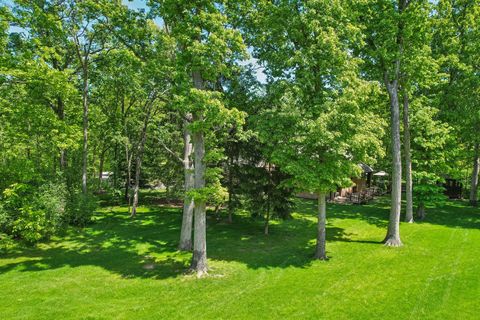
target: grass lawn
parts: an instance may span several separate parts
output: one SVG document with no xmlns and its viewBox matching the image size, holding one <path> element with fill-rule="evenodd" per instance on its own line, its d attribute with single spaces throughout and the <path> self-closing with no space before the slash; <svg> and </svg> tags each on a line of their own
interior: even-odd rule
<svg viewBox="0 0 480 320">
<path fill-rule="evenodd" d="M 96 223 L 83 230 L 71 230 L 66 236 L 0 257 L 0 319 L 283 319 L 480 319 L 480 210 L 467 207 L 463 202 L 451 202 L 440 208 L 430 209 L 425 222 L 401 225 L 403 248 L 388 248 L 379 243 L 385 235 L 389 204 L 384 199 L 366 206 L 328 205 L 327 251 L 331 259 L 326 262 L 312 261 L 316 226 L 314 202 L 300 200 L 292 220 L 273 223 L 269 236 L 263 235 L 263 222 L 237 216 L 232 225 L 208 218 L 208 257 L 211 270 L 208 278 L 198 279 L 184 274 L 189 262 L 190 254 L 176 251 L 181 221 L 181 209 L 153 205 L 141 207 L 135 221 L 128 218 L 125 207 L 104 207 L 96 216 Z"/>
</svg>

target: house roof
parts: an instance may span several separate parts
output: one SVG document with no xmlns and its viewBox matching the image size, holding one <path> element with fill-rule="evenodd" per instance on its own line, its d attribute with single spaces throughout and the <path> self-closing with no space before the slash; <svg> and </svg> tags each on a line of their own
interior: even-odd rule
<svg viewBox="0 0 480 320">
<path fill-rule="evenodd" d="M 371 167 L 363 163 L 359 163 L 361 164 L 358 164 L 362 170 L 366 173 L 370 173 L 374 172 L 374 169 Z"/>
</svg>

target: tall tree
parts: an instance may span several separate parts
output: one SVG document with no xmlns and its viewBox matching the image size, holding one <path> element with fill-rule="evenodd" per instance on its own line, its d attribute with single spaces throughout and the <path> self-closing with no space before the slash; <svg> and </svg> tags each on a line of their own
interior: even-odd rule
<svg viewBox="0 0 480 320">
<path fill-rule="evenodd" d="M 412 75 L 411 70 L 422 66 L 422 50 L 424 50 L 424 41 L 420 35 L 424 34 L 428 27 L 429 6 L 428 1 L 418 1 L 400 0 L 396 1 L 386 0 L 372 0 L 359 6 L 359 20 L 362 26 L 364 37 L 364 45 L 360 51 L 360 55 L 365 62 L 363 75 L 372 80 L 381 81 L 385 87 L 389 97 L 392 170 L 392 189 L 391 193 L 392 201 L 387 234 L 384 241 L 387 246 L 401 246 L 400 231 L 400 225 L 402 172 L 401 141 L 400 131 L 401 127 L 400 108 L 401 102 L 404 107 L 404 146 L 406 150 L 407 185 L 407 221 L 412 221 L 412 183 L 409 159 L 410 153 L 408 149 L 409 141 L 408 109 L 410 89 L 419 81 Z"/>
<path fill-rule="evenodd" d="M 351 179 L 359 173 L 358 161 L 374 161 L 373 155 L 381 151 L 378 136 L 382 134 L 381 129 L 373 123 L 382 123 L 366 106 L 367 95 L 375 91 L 372 85 L 357 78 L 358 61 L 349 54 L 349 47 L 358 35 L 358 30 L 349 21 L 346 3 L 325 1 L 305 2 L 298 1 L 274 3 L 267 1 L 257 1 L 250 14 L 251 20 L 247 22 L 255 57 L 265 64 L 269 82 L 266 103 L 271 108 L 265 108 L 259 118 L 259 128 L 261 140 L 269 148 L 270 162 L 291 176 L 290 184 L 298 190 L 314 192 L 318 195 L 318 216 L 316 258 L 326 260 L 326 194 L 340 187 L 353 185 Z M 288 18 L 289 24 L 283 23 Z"/>
<path fill-rule="evenodd" d="M 100 53 L 104 48 L 106 40 L 103 25 L 105 18 L 99 14 L 102 11 L 98 11 L 102 4 L 94 1 L 86 1 L 78 2 L 73 0 L 67 3 L 67 12 L 69 12 L 66 29 L 70 30 L 70 34 L 80 70 L 82 106 L 83 114 L 83 138 L 82 161 L 82 191 L 84 195 L 87 193 L 88 165 L 88 156 L 89 152 L 88 147 L 89 107 L 90 69 L 91 61 L 94 55 Z"/>
<path fill-rule="evenodd" d="M 191 264 L 191 268 L 200 277 L 208 271 L 206 248 L 206 202 L 211 191 L 206 185 L 206 156 L 208 152 L 205 148 L 206 143 L 205 137 L 215 124 L 224 122 L 229 113 L 223 104 L 221 97 L 215 90 L 215 85 L 220 77 L 228 76 L 233 62 L 243 55 L 244 47 L 240 34 L 231 27 L 225 14 L 223 1 L 177 1 L 163 0 L 161 1 L 151 1 L 153 8 L 157 8 L 159 13 L 172 36 L 176 39 L 178 49 L 176 53 L 177 63 L 177 68 L 186 72 L 178 78 L 181 82 L 179 94 L 186 98 L 184 108 L 192 114 L 192 123 L 188 126 L 192 133 L 192 141 L 194 152 L 194 188 L 190 194 L 194 201 L 194 230 L 193 253 Z"/>
<path fill-rule="evenodd" d="M 480 2 L 476 0 L 463 0 L 459 1 L 447 0 L 439 0 L 435 8 L 435 33 L 432 47 L 435 55 L 439 61 L 441 70 L 446 79 L 439 87 L 439 97 L 442 106 L 441 111 L 446 120 L 458 129 L 460 141 L 465 147 L 464 153 L 468 154 L 470 166 L 470 189 L 469 200 L 472 205 L 477 205 L 478 190 L 479 160 L 478 146 L 480 145 L 480 140 L 477 133 L 480 127 L 480 109 L 478 105 L 480 90 L 480 82 L 478 73 L 480 54 L 479 46 L 480 28 L 478 21 L 480 17 Z"/>
</svg>

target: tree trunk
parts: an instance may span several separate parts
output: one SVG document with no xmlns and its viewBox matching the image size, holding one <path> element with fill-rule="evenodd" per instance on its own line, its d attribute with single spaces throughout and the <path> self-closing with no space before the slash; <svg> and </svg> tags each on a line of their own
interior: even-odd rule
<svg viewBox="0 0 480 320">
<path fill-rule="evenodd" d="M 153 101 L 147 103 L 147 110 L 145 116 L 140 139 L 137 151 L 136 161 L 136 165 L 134 190 L 132 208 L 131 217 L 135 217 L 137 209 L 139 194 L 139 182 L 140 178 L 141 168 L 146 140 L 148 124 L 150 118 L 151 110 L 153 103 Z"/>
<path fill-rule="evenodd" d="M 470 198 L 469 196 L 471 206 L 477 206 L 477 197 L 478 185 L 480 161 L 479 158 L 479 143 L 475 144 L 474 157 L 472 174 L 471 179 Z"/>
<path fill-rule="evenodd" d="M 233 211 L 234 211 L 232 198 L 233 196 L 233 176 L 232 169 L 234 161 L 233 155 L 230 159 L 229 163 L 228 176 L 228 223 L 232 223 L 233 221 Z"/>
<path fill-rule="evenodd" d="M 64 173 L 67 165 L 67 151 L 63 149 L 61 149 L 60 152 L 60 170 Z"/>
<path fill-rule="evenodd" d="M 390 98 L 391 118 L 392 157 L 393 161 L 392 166 L 392 175 L 391 208 L 388 227 L 387 234 L 384 240 L 385 245 L 390 246 L 401 246 L 402 244 L 400 237 L 400 232 L 399 228 L 401 205 L 401 185 L 402 179 L 401 152 L 400 129 L 399 101 L 398 98 L 398 83 L 396 79 L 391 83 L 386 82 L 386 84 Z"/>
<path fill-rule="evenodd" d="M 59 120 L 64 121 L 65 117 L 65 109 L 63 101 L 61 98 L 57 98 L 57 115 L 59 119 Z M 67 152 L 65 149 L 61 149 L 60 152 L 60 171 L 65 172 L 67 164 Z"/>
<path fill-rule="evenodd" d="M 83 92 L 82 96 L 83 112 L 83 140 L 82 163 L 82 191 L 84 195 L 87 193 L 87 172 L 88 150 L 88 114 L 89 110 L 88 103 L 88 68 L 85 64 L 83 67 Z"/>
<path fill-rule="evenodd" d="M 195 201 L 194 216 L 194 245 L 191 265 L 191 269 L 195 271 L 198 277 L 200 277 L 207 273 L 208 269 L 207 263 L 206 240 L 206 203 L 204 199 L 199 199 Z M 205 186 L 205 173 L 206 167 L 204 163 L 205 148 L 204 139 L 204 133 L 200 130 L 197 129 L 193 134 L 193 144 L 195 157 L 194 161 L 195 171 L 194 186 L 197 191 L 203 189 Z M 195 88 L 202 90 L 204 89 L 203 80 L 199 72 L 193 72 L 193 79 Z M 203 122 L 203 114 L 197 111 L 193 118 L 194 122 Z"/>
<path fill-rule="evenodd" d="M 128 207 L 128 214 L 130 214 L 130 207 L 131 201 L 130 192 L 131 172 L 131 166 L 132 154 L 131 156 L 129 150 L 128 141 L 125 145 L 125 150 L 126 164 L 127 166 L 126 171 L 125 194 L 125 201 L 127 201 Z"/>
<path fill-rule="evenodd" d="M 421 220 L 424 220 L 425 218 L 426 213 L 425 212 L 425 207 L 423 203 L 419 203 L 417 209 L 417 218 Z"/>
<path fill-rule="evenodd" d="M 184 132 L 183 136 L 184 144 L 183 164 L 184 168 L 184 185 L 185 193 L 183 207 L 183 214 L 179 248 L 179 250 L 186 251 L 192 250 L 192 227 L 194 206 L 194 202 L 192 198 L 188 196 L 188 193 L 195 185 L 192 159 L 191 159 L 193 148 L 191 141 L 191 133 L 188 127 L 188 121 L 184 121 Z"/>
<path fill-rule="evenodd" d="M 267 203 L 267 207 L 265 223 L 264 228 L 264 234 L 267 235 L 269 234 L 269 229 L 270 213 L 271 209 L 270 202 L 270 196 L 268 196 Z"/>
<path fill-rule="evenodd" d="M 315 258 L 321 260 L 327 260 L 326 249 L 326 193 L 320 192 L 318 195 L 318 213 L 317 236 L 317 240 L 316 247 Z"/>
<path fill-rule="evenodd" d="M 104 164 L 105 154 L 107 150 L 107 148 L 105 148 L 102 152 L 100 156 L 99 170 L 98 179 L 98 189 L 101 189 L 102 185 L 103 170 Z"/>
<path fill-rule="evenodd" d="M 142 155 L 138 154 L 137 155 L 136 159 L 135 182 L 133 192 L 133 196 L 132 209 L 130 217 L 135 217 L 137 209 L 139 193 L 139 188 L 140 170 L 142 159 Z"/>
<path fill-rule="evenodd" d="M 412 171 L 411 155 L 410 136 L 409 113 L 409 105 L 408 92 L 403 88 L 403 113 L 404 135 L 404 142 L 405 164 L 405 169 L 406 191 L 406 222 L 413 223 L 413 194 Z"/>
</svg>

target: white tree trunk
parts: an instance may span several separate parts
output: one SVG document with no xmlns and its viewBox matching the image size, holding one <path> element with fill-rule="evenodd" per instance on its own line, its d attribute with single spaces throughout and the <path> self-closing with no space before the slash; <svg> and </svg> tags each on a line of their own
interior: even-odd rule
<svg viewBox="0 0 480 320">
<path fill-rule="evenodd" d="M 318 195 L 318 213 L 317 236 L 317 240 L 316 247 L 315 258 L 321 260 L 327 260 L 326 251 L 326 193 L 319 192 Z"/>
<path fill-rule="evenodd" d="M 480 168 L 479 151 L 479 143 L 475 144 L 474 157 L 472 173 L 471 180 L 470 194 L 469 201 L 470 199 L 470 204 L 474 206 L 477 206 L 477 194 L 478 188 L 479 172 Z"/>
<path fill-rule="evenodd" d="M 85 195 L 87 192 L 87 172 L 88 150 L 88 114 L 89 110 L 88 103 L 88 73 L 87 66 L 84 66 L 83 77 L 83 90 L 82 94 L 83 114 L 83 139 L 82 162 L 82 193 Z"/>
<path fill-rule="evenodd" d="M 401 187 L 402 177 L 401 154 L 400 127 L 399 102 L 398 95 L 398 83 L 395 79 L 391 84 L 387 82 L 386 84 L 390 98 L 391 116 L 391 127 L 392 149 L 392 175 L 391 208 L 388 227 L 387 234 L 384 240 L 385 245 L 390 246 L 401 246 L 402 244 L 400 237 L 400 232 L 399 228 L 401 205 Z"/>
<path fill-rule="evenodd" d="M 192 228 L 194 205 L 193 199 L 186 194 L 194 187 L 194 169 L 191 157 L 192 155 L 193 147 L 191 141 L 191 134 L 188 128 L 188 122 L 185 120 L 184 127 L 184 133 L 183 137 L 184 143 L 184 154 L 183 158 L 184 172 L 184 186 L 185 192 L 183 208 L 183 212 L 182 223 L 179 247 L 179 250 L 186 251 L 192 250 Z"/>
<path fill-rule="evenodd" d="M 142 160 L 142 156 L 141 154 L 137 154 L 136 163 L 135 178 L 135 182 L 133 192 L 133 199 L 132 206 L 131 217 L 135 217 L 137 212 L 138 201 L 139 197 L 139 183 L 141 168 Z"/>
<path fill-rule="evenodd" d="M 413 193 L 412 170 L 411 155 L 410 136 L 409 113 L 409 105 L 408 92 L 403 88 L 403 113 L 404 135 L 404 142 L 405 164 L 405 169 L 406 191 L 406 216 L 405 221 L 409 223 L 413 223 Z"/>
</svg>

